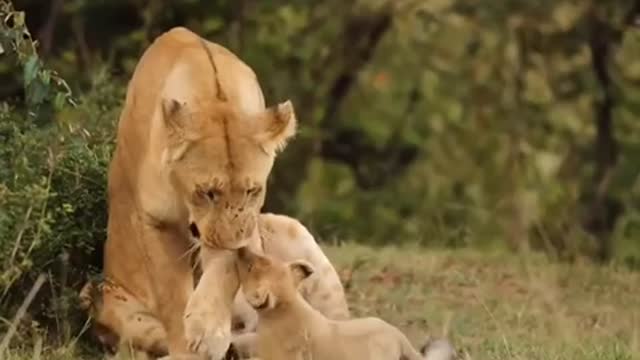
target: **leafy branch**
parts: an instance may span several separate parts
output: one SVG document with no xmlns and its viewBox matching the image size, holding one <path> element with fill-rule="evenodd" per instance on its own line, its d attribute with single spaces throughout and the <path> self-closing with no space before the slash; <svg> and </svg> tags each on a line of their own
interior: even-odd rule
<svg viewBox="0 0 640 360">
<path fill-rule="evenodd" d="M 37 108 L 44 103 L 51 102 L 56 109 L 61 109 L 66 103 L 76 107 L 70 87 L 55 71 L 45 67 L 37 52 L 38 43 L 34 40 L 26 25 L 24 12 L 15 10 L 11 2 L 6 0 L 0 0 L 0 56 L 14 55 L 17 63 L 23 70 L 23 82 L 25 93 L 25 98 L 28 108 Z"/>
</svg>

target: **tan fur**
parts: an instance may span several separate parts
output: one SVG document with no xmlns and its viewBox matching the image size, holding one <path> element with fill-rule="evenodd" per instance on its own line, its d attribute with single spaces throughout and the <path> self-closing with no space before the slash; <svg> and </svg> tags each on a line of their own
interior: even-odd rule
<svg viewBox="0 0 640 360">
<path fill-rule="evenodd" d="M 238 271 L 240 275 L 242 290 L 249 303 L 258 310 L 259 316 L 257 336 L 258 357 L 263 360 L 299 359 L 328 360 L 398 360 L 402 359 L 415 360 L 422 359 L 421 355 L 412 347 L 408 340 L 398 329 L 378 318 L 366 318 L 340 321 L 329 319 L 310 306 L 296 290 L 298 284 L 313 273 L 312 265 L 303 260 L 285 263 L 266 256 L 261 256 L 246 248 L 241 248 L 238 253 Z"/>
<path fill-rule="evenodd" d="M 304 259 L 311 263 L 318 271 L 301 283 L 298 289 L 311 304 L 327 317 L 335 319 L 345 319 L 350 316 L 343 288 L 337 273 L 308 230 L 298 221 L 285 215 L 267 214 L 260 214 L 258 226 L 262 243 L 258 248 L 282 261 L 291 261 L 297 259 Z M 165 355 L 160 349 L 166 349 L 166 333 L 157 319 L 144 317 L 145 323 L 130 322 L 131 314 L 138 310 L 135 299 L 123 289 L 110 282 L 100 283 L 97 287 L 90 281 L 80 293 L 81 302 L 85 308 L 90 309 L 98 324 L 124 324 L 120 326 L 96 326 L 94 330 L 103 343 L 112 351 L 118 350 L 121 337 L 114 329 L 125 329 L 129 335 L 125 337 L 132 340 L 131 346 L 136 349 L 149 351 L 153 355 Z M 235 335 L 246 334 L 255 331 L 257 324 L 257 313 L 246 301 L 242 293 L 238 292 L 233 309 L 233 322 L 242 324 L 242 329 L 236 328 Z M 255 350 L 250 347 L 253 342 L 243 343 L 243 337 L 237 337 L 232 341 L 239 346 L 244 353 L 251 353 Z M 229 257 L 217 257 L 218 261 L 209 261 L 210 266 L 217 264 L 224 267 L 225 263 L 220 261 Z M 111 302 L 110 312 L 101 311 L 101 307 L 104 302 Z M 226 300 L 208 297 L 207 306 Z M 215 275 L 222 271 L 210 271 L 206 273 Z M 199 282 L 211 281 L 203 276 Z M 225 284 L 219 278 L 217 284 Z M 209 346 L 214 347 L 218 346 L 214 342 Z M 193 326 L 202 326 L 201 322 Z M 207 339 L 199 339 L 201 343 Z M 149 327 L 156 324 L 157 328 Z"/>
<path fill-rule="evenodd" d="M 220 252 L 249 244 L 257 235 L 257 218 L 264 201 L 267 177 L 273 165 L 276 150 L 281 149 L 295 132 L 296 120 L 292 105 L 288 101 L 266 110 L 262 93 L 254 72 L 233 54 L 221 46 L 205 41 L 185 28 L 175 28 L 157 38 L 142 56 L 129 83 L 125 103 L 119 119 L 116 147 L 109 169 L 108 180 L 109 220 L 104 262 L 104 275 L 134 298 L 124 307 L 111 292 L 103 292 L 103 305 L 95 320 L 117 334 L 120 342 L 130 342 L 131 326 L 127 319 L 136 314 L 150 314 L 166 328 L 167 346 L 171 355 L 201 353 L 217 358 L 224 344 L 216 342 L 216 350 L 207 348 L 208 334 L 221 334 L 229 338 L 230 329 L 216 327 L 230 326 L 231 309 L 223 306 L 232 302 L 237 286 L 237 276 L 206 272 L 224 270 L 224 266 L 208 266 L 207 259 L 217 258 Z M 200 282 L 194 293 L 192 265 L 187 254 L 191 248 L 190 231 L 198 236 L 202 247 L 204 276 L 215 281 Z M 206 302 L 209 297 L 222 299 L 212 304 Z"/>
<path fill-rule="evenodd" d="M 259 228 L 262 241 L 262 250 L 268 255 L 285 262 L 302 259 L 311 263 L 316 270 L 314 274 L 301 283 L 298 289 L 308 303 L 315 309 L 330 319 L 339 320 L 348 319 L 350 315 L 342 283 L 335 269 L 306 227 L 297 220 L 288 216 L 265 213 L 259 217 Z M 234 328 L 240 333 L 255 331 L 258 316 L 255 310 L 249 305 L 241 292 L 239 292 L 234 303 Z"/>
<path fill-rule="evenodd" d="M 423 355 L 425 360 L 452 360 L 461 359 L 458 353 L 452 343 L 446 338 L 432 338 L 428 337 L 426 343 L 421 347 L 420 351 Z"/>
<path fill-rule="evenodd" d="M 110 353 L 115 353 L 122 347 L 130 346 L 134 349 L 143 351 L 153 356 L 160 356 L 168 353 L 166 333 L 161 323 L 147 311 L 143 305 L 124 289 L 106 279 L 98 284 L 89 281 L 80 292 L 81 307 L 89 312 L 94 318 L 93 330 L 98 339 Z M 116 333 L 114 329 L 124 329 L 124 333 Z"/>
</svg>

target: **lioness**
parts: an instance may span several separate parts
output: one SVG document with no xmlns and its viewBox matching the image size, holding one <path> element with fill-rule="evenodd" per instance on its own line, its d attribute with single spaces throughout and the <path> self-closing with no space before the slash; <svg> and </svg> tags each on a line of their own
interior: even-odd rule
<svg viewBox="0 0 640 360">
<path fill-rule="evenodd" d="M 117 130 L 116 148 L 110 164 L 108 176 L 108 226 L 104 257 L 104 275 L 110 282 L 126 291 L 135 301 L 131 318 L 141 315 L 156 319 L 163 325 L 168 341 L 167 347 L 173 359 L 180 355 L 207 354 L 214 359 L 221 358 L 229 344 L 231 321 L 231 306 L 239 285 L 233 262 L 233 249 L 257 243 L 257 218 L 265 198 L 267 178 L 274 163 L 275 155 L 295 133 L 296 120 L 292 103 L 287 101 L 266 109 L 262 92 L 253 71 L 225 47 L 207 41 L 185 28 L 174 28 L 157 38 L 143 54 L 129 83 Z M 191 235 L 201 242 L 203 276 L 195 291 L 189 252 Z M 118 334 L 128 334 L 126 322 L 105 320 L 101 325 Z M 104 297 L 101 312 L 119 312 L 116 297 Z"/>
<path fill-rule="evenodd" d="M 248 302 L 258 311 L 259 317 L 257 336 L 257 356 L 263 360 L 302 359 L 325 360 L 421 360 L 422 356 L 398 329 L 378 318 L 365 318 L 339 321 L 330 320 L 309 305 L 296 290 L 297 284 L 313 273 L 313 266 L 306 261 L 302 260 L 285 263 L 266 256 L 257 254 L 247 248 L 240 248 L 238 252 L 237 265 L 243 292 Z"/>
</svg>

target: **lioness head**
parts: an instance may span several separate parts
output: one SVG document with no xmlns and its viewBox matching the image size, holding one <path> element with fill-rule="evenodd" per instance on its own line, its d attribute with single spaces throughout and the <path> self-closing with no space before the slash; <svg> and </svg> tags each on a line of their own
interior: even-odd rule
<svg viewBox="0 0 640 360">
<path fill-rule="evenodd" d="M 189 212 L 190 232 L 205 245 L 216 248 L 235 249 L 244 246 L 256 227 L 258 214 L 264 202 L 267 178 L 273 165 L 276 152 L 284 147 L 287 141 L 295 134 L 296 119 L 293 107 L 289 100 L 257 114 L 249 115 L 238 111 L 226 102 L 214 102 L 203 104 L 189 104 L 166 98 L 162 103 L 162 113 L 167 135 L 167 145 L 162 155 L 162 161 L 168 170 L 169 178 L 178 195 L 184 202 Z"/>
<path fill-rule="evenodd" d="M 286 263 L 279 261 L 267 256 L 262 256 L 254 253 L 246 247 L 238 249 L 238 255 L 237 266 L 242 290 L 247 301 L 252 307 L 258 311 L 266 311 L 274 309 L 284 303 L 288 302 L 294 296 L 296 296 L 297 286 L 300 282 L 310 276 L 314 271 L 312 265 L 303 260 L 299 260 Z"/>
</svg>

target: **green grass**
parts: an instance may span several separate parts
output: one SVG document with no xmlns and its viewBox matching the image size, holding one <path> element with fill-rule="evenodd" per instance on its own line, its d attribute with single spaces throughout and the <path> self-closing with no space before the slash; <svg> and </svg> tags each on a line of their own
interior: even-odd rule
<svg viewBox="0 0 640 360">
<path fill-rule="evenodd" d="M 325 251 L 335 265 L 347 287 L 347 294 L 354 316 L 378 316 L 401 328 L 417 346 L 422 344 L 426 336 L 448 334 L 458 348 L 470 359 L 559 359 L 594 360 L 640 359 L 640 272 L 632 272 L 621 266 L 598 267 L 587 264 L 555 264 L 538 255 L 528 255 L 526 259 L 500 252 L 491 253 L 462 250 L 449 251 L 412 248 L 373 248 L 351 244 L 340 246 L 326 246 Z M 70 345 L 59 349 L 43 349 L 41 359 L 79 359 L 92 357 L 82 356 Z M 34 349 L 25 346 L 25 350 L 13 351 L 7 359 L 13 360 L 34 359 Z"/>
<path fill-rule="evenodd" d="M 511 254 L 462 251 L 428 250 L 413 248 L 392 248 L 376 249 L 354 245 L 327 247 L 326 252 L 340 272 L 348 288 L 347 293 L 354 316 L 376 315 L 400 327 L 416 345 L 421 345 L 426 334 L 437 335 L 448 334 L 459 348 L 469 354 L 470 359 L 574 359 L 587 360 L 640 359 L 640 273 L 613 266 L 597 267 L 587 264 L 553 264 L 540 255 L 528 255 L 525 260 Z"/>
</svg>

